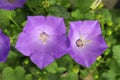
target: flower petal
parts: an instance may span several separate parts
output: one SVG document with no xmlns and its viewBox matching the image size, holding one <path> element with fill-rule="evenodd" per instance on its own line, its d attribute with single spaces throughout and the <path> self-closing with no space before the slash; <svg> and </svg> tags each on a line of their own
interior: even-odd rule
<svg viewBox="0 0 120 80">
<path fill-rule="evenodd" d="M 66 54 L 67 54 L 68 50 L 68 44 L 69 46 L 68 39 L 67 40 L 66 35 L 61 35 L 63 36 L 57 37 L 55 41 L 56 41 L 56 43 L 54 47 L 54 52 L 55 50 L 54 54 L 55 58 L 59 58 Z"/>
<path fill-rule="evenodd" d="M 2 62 L 6 61 L 8 54 L 10 50 L 10 40 L 7 36 L 3 34 L 1 30 L 0 31 L 0 62 Z"/>
<path fill-rule="evenodd" d="M 35 51 L 34 50 L 38 49 L 39 45 L 38 43 L 37 45 L 35 40 L 32 40 L 34 39 L 30 37 L 27 33 L 23 32 L 19 35 L 18 40 L 15 47 L 17 49 L 26 56 L 30 56 L 31 53 Z"/>
<path fill-rule="evenodd" d="M 43 16 L 29 16 L 28 15 L 26 24 L 23 30 L 28 33 L 30 33 L 34 31 L 34 29 L 38 28 L 36 29 L 41 28 L 43 29 L 44 26 L 43 26 L 45 23 L 45 17 Z"/>
<path fill-rule="evenodd" d="M 104 49 L 105 51 L 108 47 L 103 37 L 101 36 L 103 35 L 99 35 L 90 41 L 92 42 L 86 46 L 86 51 L 88 51 L 92 53 L 92 55 L 96 56 L 100 56 L 104 51 Z M 98 45 L 99 45 L 99 46 L 98 47 Z"/>
<path fill-rule="evenodd" d="M 92 65 L 94 61 L 95 63 L 96 58 L 102 54 L 107 47 L 107 45 L 104 40 L 101 34 L 101 30 L 98 22 L 96 21 L 79 21 L 75 22 L 71 22 L 70 26 L 70 30 L 68 36 L 68 38 L 70 42 L 69 53 L 72 58 L 78 63 L 84 66 L 89 67 L 90 67 L 91 63 Z M 84 46 L 83 47 L 79 47 L 76 45 L 76 41 L 79 39 L 80 39 L 81 37 L 81 39 L 84 43 L 83 42 Z"/>
<path fill-rule="evenodd" d="M 42 69 L 43 68 L 49 64 L 54 61 L 55 58 L 59 58 L 66 54 L 67 47 L 67 43 L 66 30 L 65 25 L 63 19 L 64 18 L 59 18 L 52 16 L 46 16 L 48 17 L 40 16 L 30 16 L 29 15 L 28 20 L 24 28 L 22 33 L 19 35 L 18 40 L 16 44 L 16 49 L 20 51 L 20 52 L 26 56 L 30 56 L 31 60 Z M 45 44 L 44 42 L 45 40 Z"/>
<path fill-rule="evenodd" d="M 22 8 L 23 6 L 26 1 L 27 0 L 14 0 L 14 2 L 10 2 L 7 0 L 1 0 L 0 3 L 0 8 L 3 9 L 9 10 L 13 10 L 17 8 Z"/>
<path fill-rule="evenodd" d="M 81 49 L 79 48 L 73 47 L 71 52 L 70 53 L 71 57 L 77 62 L 82 65 L 87 67 L 91 67 L 89 66 L 94 63 L 97 57 L 101 55 L 107 47 L 107 45 L 104 40 L 102 36 L 103 35 L 101 35 L 97 36 L 97 37 L 93 39 L 91 43 L 84 46 L 85 47 Z"/>
<path fill-rule="evenodd" d="M 71 52 L 74 53 L 70 55 L 76 62 L 88 68 L 88 67 L 92 66 L 90 65 L 94 63 L 92 62 L 95 62 L 96 58 L 96 56 L 91 56 L 93 55 L 83 53 L 83 54 L 79 52 L 79 54 L 77 53 Z M 76 55 L 75 56 L 75 54 L 76 54 Z"/>
<path fill-rule="evenodd" d="M 34 63 L 40 68 L 42 69 L 54 61 L 54 59 L 53 55 L 50 55 L 53 53 L 47 52 L 49 53 L 45 53 L 40 51 L 37 51 L 33 52 L 31 56 L 30 57 L 30 58 L 32 61 Z"/>
<path fill-rule="evenodd" d="M 59 18 L 52 16 L 47 16 L 46 19 L 46 23 L 47 27 L 46 25 L 47 29 L 48 27 L 54 29 L 51 31 L 54 31 L 54 33 L 51 32 L 51 34 L 56 35 L 61 35 L 66 33 L 66 30 L 63 18 Z"/>
<path fill-rule="evenodd" d="M 10 47 L 4 46 L 5 45 L 0 45 L 0 62 L 2 62 L 6 61 L 9 51 Z"/>
<path fill-rule="evenodd" d="M 81 34 L 82 35 L 87 34 L 89 35 L 85 37 L 88 37 L 86 38 L 91 37 L 93 38 L 99 35 L 100 33 L 101 35 L 101 31 L 100 26 L 97 20 L 93 21 L 83 21 L 71 22 L 70 24 L 70 28 L 74 30 L 73 33 L 74 34 Z"/>
</svg>

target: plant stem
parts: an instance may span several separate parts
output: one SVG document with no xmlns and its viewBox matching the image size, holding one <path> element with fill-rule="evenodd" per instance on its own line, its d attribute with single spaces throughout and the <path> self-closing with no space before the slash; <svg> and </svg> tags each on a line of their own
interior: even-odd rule
<svg viewBox="0 0 120 80">
<path fill-rule="evenodd" d="M 20 28 L 20 27 L 16 22 L 16 21 L 11 18 L 9 19 L 18 27 L 16 28 Z"/>
</svg>

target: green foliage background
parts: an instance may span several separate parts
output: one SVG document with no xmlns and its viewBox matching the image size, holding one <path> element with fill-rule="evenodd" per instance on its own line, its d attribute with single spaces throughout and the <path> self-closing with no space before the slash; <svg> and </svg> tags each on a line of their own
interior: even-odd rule
<svg viewBox="0 0 120 80">
<path fill-rule="evenodd" d="M 0 80 L 120 80 L 120 29 L 120 9 L 115 9 L 115 8 L 110 10 L 103 6 L 102 8 L 102 3 L 96 8 L 94 10 L 90 8 L 94 0 L 27 0 L 23 8 L 19 8 L 15 10 L 9 11 L 0 9 L 0 27 L 3 31 L 4 33 L 10 37 L 11 41 L 11 48 L 7 61 L 3 63 L 0 63 Z M 18 35 L 22 30 L 25 24 L 27 17 L 28 16 L 32 16 L 35 15 L 45 15 L 43 16 L 51 15 L 65 18 L 65 22 L 67 30 L 69 29 L 69 22 L 71 21 L 86 20 L 96 20 L 96 19 L 100 22 L 102 31 L 102 33 L 109 47 L 102 55 L 98 57 L 96 61 L 90 68 L 86 68 L 78 64 L 68 55 L 63 56 L 62 58 L 58 59 L 48 66 L 46 67 L 42 70 L 40 69 L 30 61 L 29 57 L 24 56 L 14 48 Z"/>
</svg>

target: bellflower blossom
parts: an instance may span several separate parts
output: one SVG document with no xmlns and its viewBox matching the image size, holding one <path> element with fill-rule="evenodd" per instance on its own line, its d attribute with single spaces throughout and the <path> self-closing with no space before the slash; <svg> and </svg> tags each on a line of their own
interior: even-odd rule
<svg viewBox="0 0 120 80">
<path fill-rule="evenodd" d="M 9 10 L 13 10 L 17 8 L 22 8 L 23 6 L 26 1 L 27 0 L 0 0 L 0 8 L 3 9 Z"/>
<path fill-rule="evenodd" d="M 2 62 L 6 61 L 10 48 L 10 40 L 5 34 L 4 35 L 0 29 L 0 62 Z"/>
<path fill-rule="evenodd" d="M 67 43 L 66 30 L 63 18 L 59 18 L 52 16 L 46 16 L 48 17 L 40 16 L 28 16 L 28 19 L 26 24 L 23 30 L 20 34 L 18 38 L 18 40 L 16 44 L 16 49 L 22 53 L 22 54 L 26 56 L 30 56 L 30 58 L 32 61 L 34 63 L 40 68 L 42 69 L 43 68 L 51 63 L 57 58 L 59 58 L 67 53 Z"/>
<path fill-rule="evenodd" d="M 86 67 L 90 67 L 90 65 L 94 63 L 97 57 L 101 55 L 107 47 L 107 45 L 104 40 L 101 33 L 101 29 L 99 24 L 97 20 L 89 21 L 90 20 L 86 21 L 81 21 L 71 22 L 70 25 L 70 30 L 68 36 L 68 38 L 70 42 L 70 49 L 69 53 L 72 58 L 78 63 Z"/>
</svg>

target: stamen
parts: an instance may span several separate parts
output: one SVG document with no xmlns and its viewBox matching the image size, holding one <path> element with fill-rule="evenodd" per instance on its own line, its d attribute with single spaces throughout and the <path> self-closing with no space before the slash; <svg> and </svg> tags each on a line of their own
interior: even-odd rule
<svg viewBox="0 0 120 80">
<path fill-rule="evenodd" d="M 83 47 L 84 45 L 83 41 L 80 39 L 79 38 L 76 42 L 77 47 Z"/>
<path fill-rule="evenodd" d="M 82 41 L 85 43 L 89 43 L 93 41 L 91 40 Z"/>
<path fill-rule="evenodd" d="M 92 41 L 90 40 L 83 40 L 82 36 L 80 36 L 80 37 L 76 42 L 77 47 L 80 47 L 81 48 L 82 46 L 83 48 L 86 43 L 90 43 Z"/>
<path fill-rule="evenodd" d="M 46 45 L 48 37 L 50 36 L 44 32 L 43 32 L 41 33 L 40 34 L 40 39 L 44 45 Z"/>
</svg>

